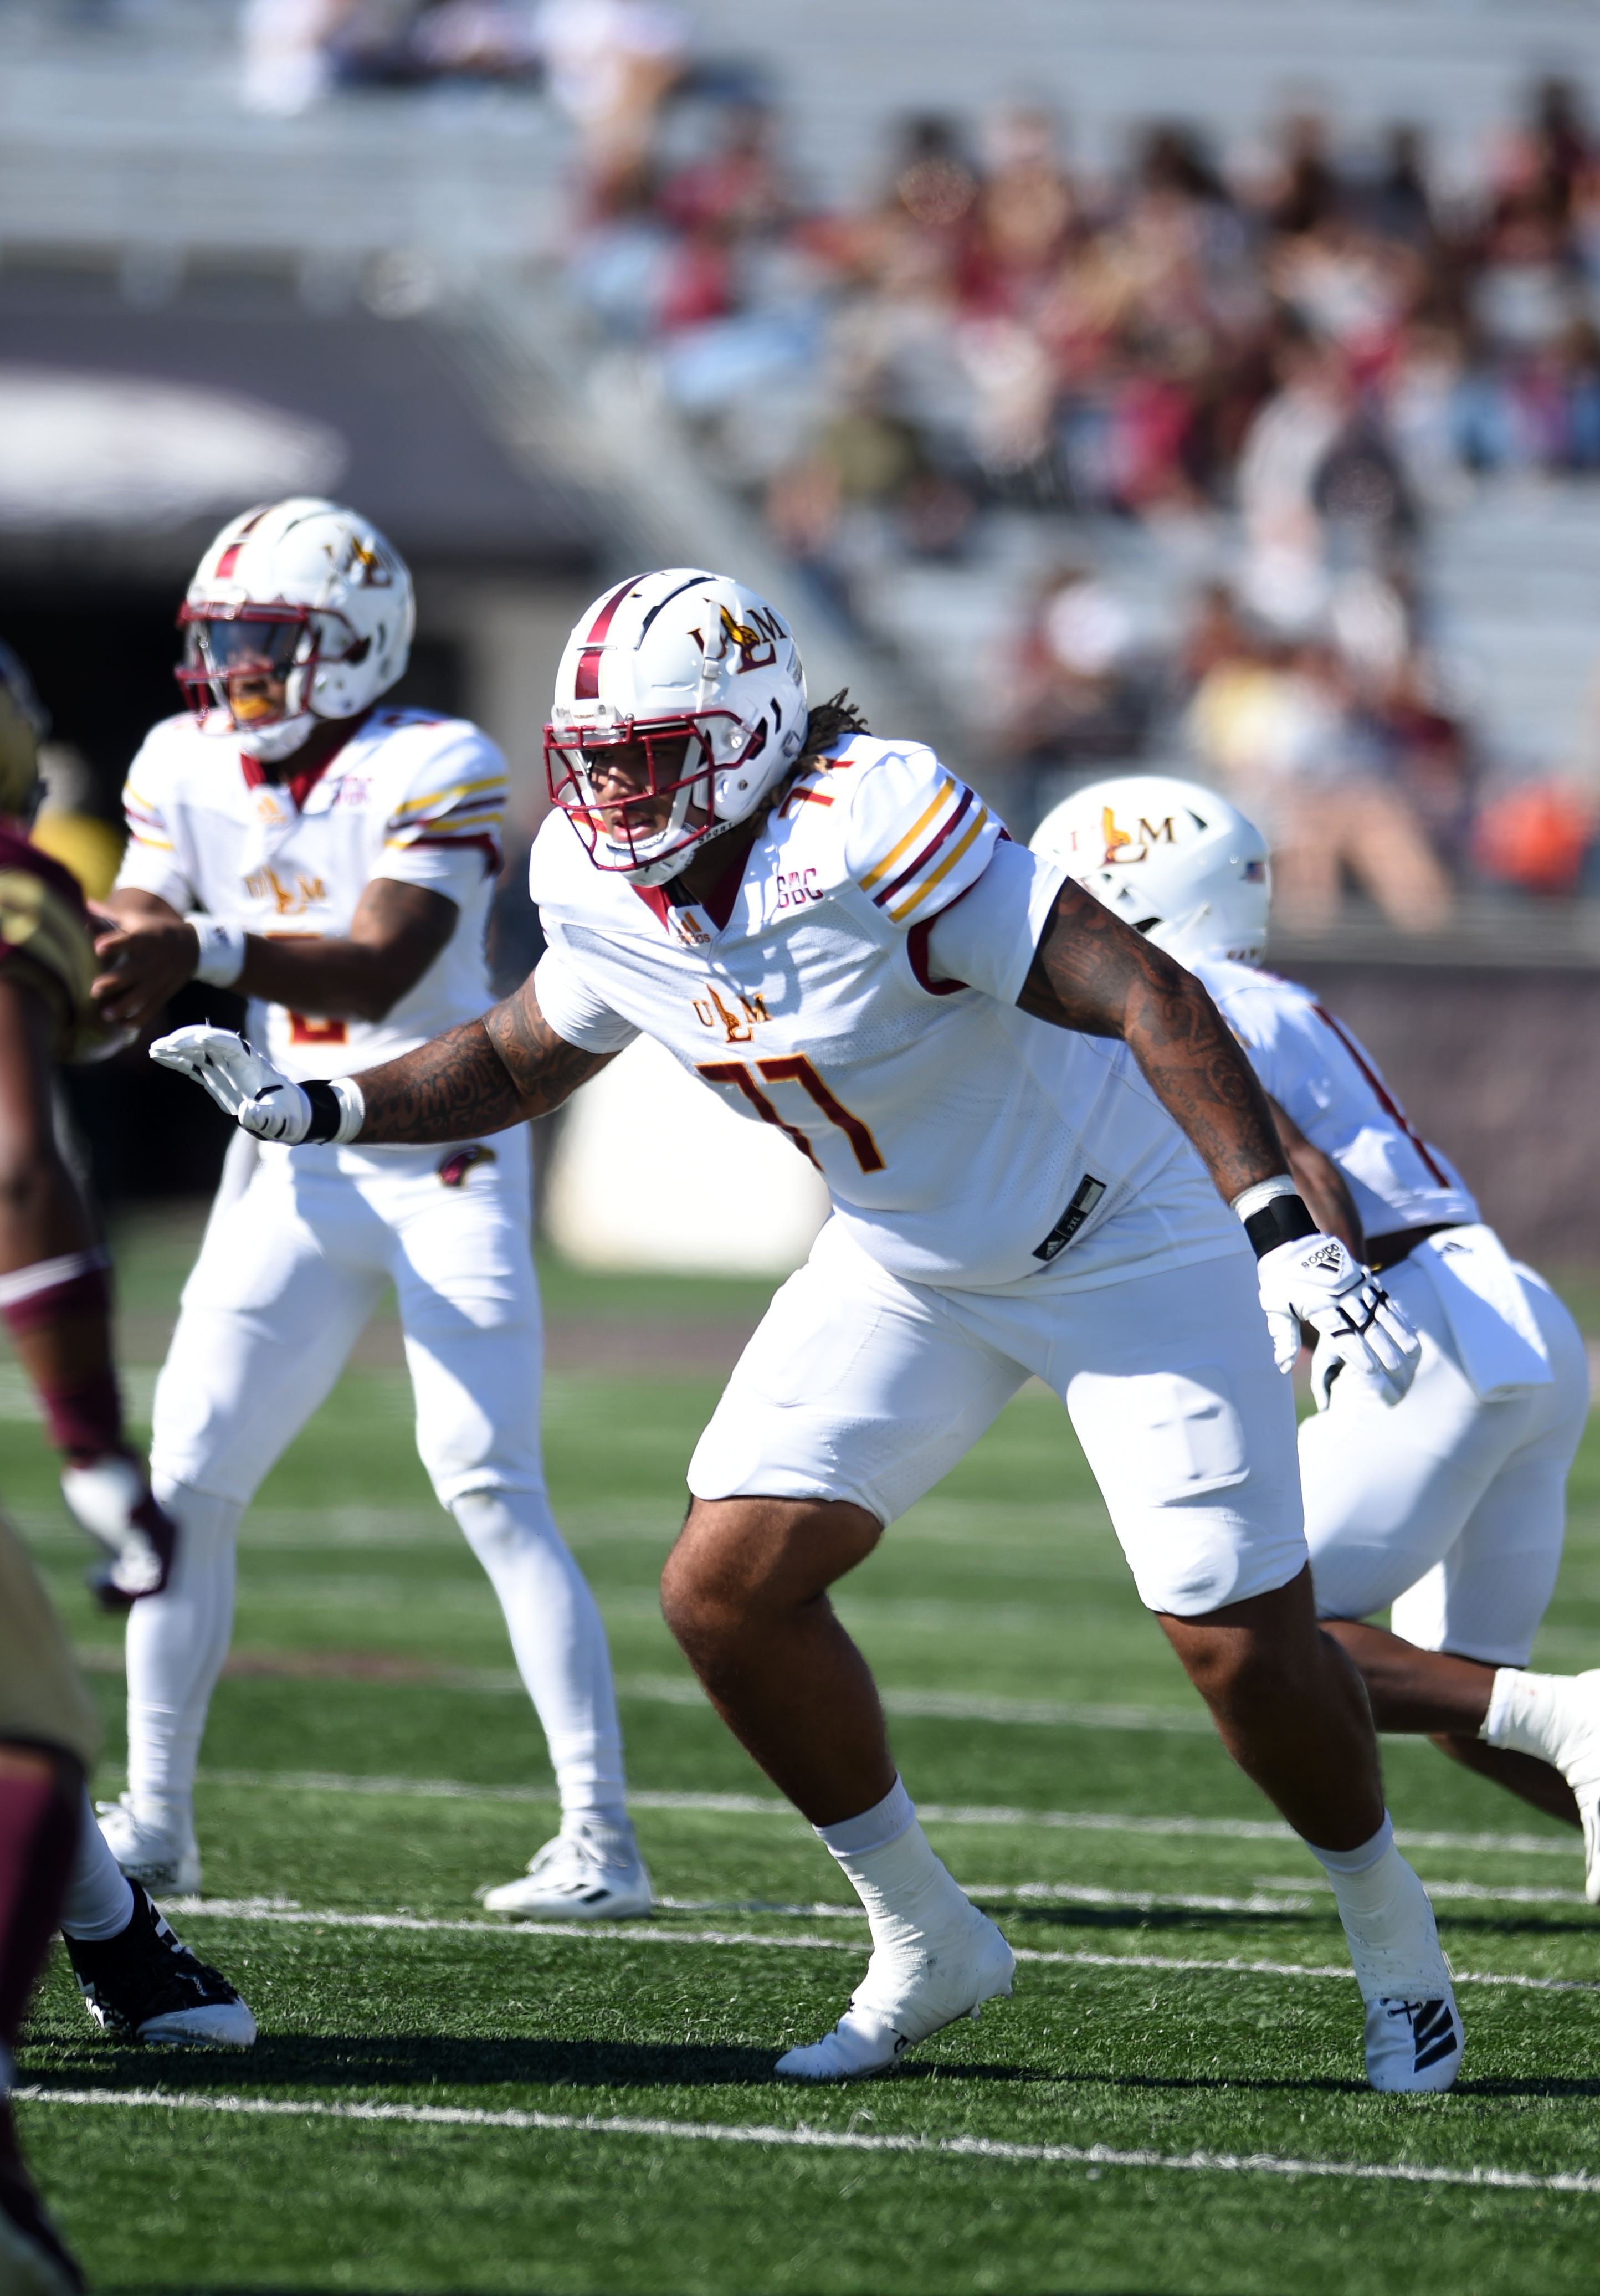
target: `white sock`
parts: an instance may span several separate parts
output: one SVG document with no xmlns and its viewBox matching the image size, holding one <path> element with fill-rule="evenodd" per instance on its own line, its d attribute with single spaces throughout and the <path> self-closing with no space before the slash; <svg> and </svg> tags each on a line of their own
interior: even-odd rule
<svg viewBox="0 0 1600 2296">
<path fill-rule="evenodd" d="M 966 1921 L 973 1908 L 928 1844 L 898 1775 L 889 1793 L 878 1803 L 853 1818 L 814 1830 L 836 1859 L 866 1910 L 874 1947 L 894 1949 Z"/>
<path fill-rule="evenodd" d="M 1328 1874 L 1364 1997 L 1414 1997 L 1428 1989 L 1440 1953 L 1431 1910 L 1422 1883 L 1394 1845 L 1391 1818 L 1386 1811 L 1381 1826 L 1367 1841 L 1349 1851 L 1332 1851 L 1307 1843 Z"/>
<path fill-rule="evenodd" d="M 86 1790 L 83 1792 L 79 1839 L 58 1924 L 63 1933 L 81 1941 L 103 1941 L 120 1934 L 132 1918 L 135 1902 L 131 1886 L 119 1868 L 96 1822 Z"/>
<path fill-rule="evenodd" d="M 1554 1766 L 1577 1788 L 1600 1782 L 1600 1748 L 1595 1730 L 1594 1677 L 1571 1677 L 1502 1668 L 1495 1673 L 1489 1709 L 1478 1735 L 1488 1744 L 1531 1755 Z"/>
<path fill-rule="evenodd" d="M 516 1663 L 544 1729 L 558 1786 L 565 1831 L 583 1823 L 627 1836 L 631 1831 L 627 1813 L 622 1743 L 605 1630 L 591 1591 L 560 1535 L 543 1492 L 518 1489 L 470 1491 L 453 1501 L 451 1511 L 494 1587 L 506 1620 Z"/>
<path fill-rule="evenodd" d="M 127 1628 L 128 1787 L 135 1819 L 181 1845 L 193 1834 L 193 1784 L 209 1703 L 231 1640 L 235 1576 L 235 1534 L 243 1506 L 157 1475 L 152 1478 L 156 1496 L 178 1524 L 177 1563 L 166 1592 L 135 1603 Z"/>
</svg>

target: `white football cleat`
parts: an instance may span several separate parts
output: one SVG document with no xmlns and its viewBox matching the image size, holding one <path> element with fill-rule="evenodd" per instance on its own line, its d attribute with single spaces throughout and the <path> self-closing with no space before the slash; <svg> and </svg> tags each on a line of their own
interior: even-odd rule
<svg viewBox="0 0 1600 2296">
<path fill-rule="evenodd" d="M 1368 2081 L 1374 2090 L 1387 2094 L 1439 2093 L 1449 2089 L 1458 2074 L 1465 2046 L 1464 2030 L 1455 1998 L 1448 1964 L 1439 1942 L 1433 1913 L 1423 1883 L 1405 1861 L 1397 1859 L 1402 1878 L 1399 1904 L 1407 1933 L 1401 1943 L 1379 1948 L 1345 1931 L 1365 2008 L 1365 2054 Z"/>
<path fill-rule="evenodd" d="M 156 1898 L 199 1895 L 201 1885 L 201 1866 L 197 1843 L 192 1832 L 183 1841 L 140 1824 L 135 1815 L 130 1797 L 125 1793 L 116 1801 L 95 1804 L 100 1828 L 115 1861 L 128 1880 L 140 1883 Z"/>
<path fill-rule="evenodd" d="M 485 1891 L 482 1899 L 486 1910 L 516 1919 L 586 1921 L 634 1918 L 651 1913 L 654 1902 L 651 1879 L 642 1859 L 630 1825 L 619 1830 L 587 1820 L 550 1840 L 532 1857 L 523 1877 Z"/>
<path fill-rule="evenodd" d="M 1366 2003 L 1364 2036 L 1366 2064 L 1370 2086 L 1377 2092 L 1393 2094 L 1438 2093 L 1451 2088 L 1458 2072 L 1464 2048 L 1464 2035 L 1452 1989 L 1447 1976 L 1440 1995 L 1421 1998 L 1379 1997 Z"/>
<path fill-rule="evenodd" d="M 970 1906 L 961 1925 L 907 1948 L 874 1949 L 867 1972 L 839 2025 L 815 2044 L 792 2049 L 777 2061 L 775 2071 L 784 2078 L 817 2082 L 866 2078 L 890 2069 L 906 2051 L 964 2016 L 976 2021 L 982 2003 L 1011 1996 L 1016 1957 L 997 1927 L 976 1908 Z"/>
</svg>

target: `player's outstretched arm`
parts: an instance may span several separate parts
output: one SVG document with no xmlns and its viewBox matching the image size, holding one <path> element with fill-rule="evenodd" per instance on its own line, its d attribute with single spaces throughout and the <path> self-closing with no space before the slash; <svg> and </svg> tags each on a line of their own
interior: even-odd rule
<svg viewBox="0 0 1600 2296">
<path fill-rule="evenodd" d="M 235 1121 L 257 1138 L 294 1145 L 308 1143 L 441 1144 L 472 1140 L 550 1112 L 615 1055 L 581 1051 L 551 1029 L 539 1009 L 531 980 L 482 1017 L 464 1024 L 396 1060 L 351 1076 L 300 1084 L 285 1076 L 234 1031 L 203 1026 L 184 1028 L 152 1045 L 151 1057 L 200 1083 Z"/>
<path fill-rule="evenodd" d="M 1196 1147 L 1225 1201 L 1230 1202 L 1259 1182 L 1286 1174 L 1289 1164 L 1264 1093 L 1249 1062 L 1202 984 L 1170 956 L 1123 922 L 1073 881 L 1063 883 L 1017 1001 L 1022 1010 L 1060 1027 L 1125 1040 L 1159 1099 Z"/>
<path fill-rule="evenodd" d="M 1389 1404 L 1403 1398 L 1415 1374 L 1421 1344 L 1402 1312 L 1316 1219 L 1298 1193 L 1268 1096 L 1202 985 L 1169 955 L 1118 919 L 1071 880 L 1061 890 L 1017 1001 L 1022 1009 L 1059 1026 L 1125 1040 L 1164 1107 L 1194 1143 L 1224 1199 L 1238 1210 L 1258 1257 L 1262 1301 L 1280 1369 L 1287 1371 L 1299 1355 L 1301 1324 L 1310 1324 L 1335 1358 Z"/>
<path fill-rule="evenodd" d="M 581 1051 L 556 1034 L 539 1010 L 531 977 L 489 1013 L 389 1063 L 363 1072 L 358 1081 L 366 1110 L 357 1138 L 371 1143 L 446 1143 L 470 1139 L 551 1112 L 614 1056 Z"/>
</svg>

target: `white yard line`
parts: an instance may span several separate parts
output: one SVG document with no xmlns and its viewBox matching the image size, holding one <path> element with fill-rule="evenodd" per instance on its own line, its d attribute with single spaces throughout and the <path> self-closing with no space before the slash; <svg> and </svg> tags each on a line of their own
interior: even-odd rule
<svg viewBox="0 0 1600 2296">
<path fill-rule="evenodd" d="M 1206 1818 L 1185 1816 L 1140 1816 L 1120 1813 L 1033 1810 L 1005 1806 L 971 1806 L 924 1802 L 916 1804 L 919 1817 L 928 1822 L 991 1827 L 1025 1827 L 1183 1838 L 1293 1842 L 1297 1838 L 1282 1821 Z M 552 1787 L 480 1785 L 455 1780 L 340 1774 L 201 1769 L 201 1784 L 247 1789 L 484 1800 L 554 1806 L 557 1799 Z M 1466 1833 L 1397 1829 L 1395 1838 L 1405 1848 L 1574 1858 L 1582 1854 L 1578 1835 L 1563 1838 L 1496 1833 Z M 635 1791 L 628 1797 L 632 1808 L 784 1818 L 804 1824 L 792 1805 L 775 1797 L 744 1794 Z"/>
<path fill-rule="evenodd" d="M 527 1921 L 508 1924 L 482 1920 L 308 1909 L 256 1899 L 175 1898 L 166 1901 L 166 1910 L 185 1920 L 206 1917 L 296 1926 L 415 1933 L 471 1934 L 484 1937 L 529 1935 L 578 1943 L 624 1944 L 674 1948 L 769 1948 L 862 1953 L 863 1940 L 792 1931 L 786 1933 L 669 1929 L 655 1922 L 593 1923 Z M 1238 1958 L 1176 1957 L 1141 1954 L 1101 1954 L 1013 1948 L 1019 1964 L 1194 1972 L 1200 1972 L 1352 1980 L 1349 1964 L 1311 1964 Z M 1600 1980 L 1563 1980 L 1512 1973 L 1456 1972 L 1456 1983 L 1591 1995 L 1600 1989 Z"/>
<path fill-rule="evenodd" d="M 691 2122 L 625 2116 L 575 2116 L 535 2112 L 318 2101 L 111 2089 L 60 2090 L 28 2086 L 12 2092 L 17 2102 L 31 2104 L 192 2112 L 222 2116 L 299 2119 L 615 2136 L 904 2156 L 924 2156 L 1103 2169 L 1108 2168 L 1206 2174 L 1243 2174 L 1588 2194 L 1600 2192 L 1600 2177 L 1580 2170 L 1547 2174 L 1476 2166 L 1464 2169 L 1409 2163 L 1376 2163 L 1196 2152 L 1179 2155 L 1096 2144 L 1028 2144 L 973 2136 L 937 2136 L 733 2123 Z"/>
<path fill-rule="evenodd" d="M 979 1884 L 962 1882 L 964 1891 L 972 1899 L 1039 1901 L 1136 1911 L 1200 1910 L 1225 1913 L 1305 1913 L 1327 1909 L 1332 1897 L 1318 1898 L 1304 1894 L 1310 1882 L 1266 1884 L 1248 1897 L 1166 1891 L 1121 1891 L 1091 1886 L 1040 1882 Z M 866 1920 L 864 1909 L 824 1902 L 786 1903 L 778 1901 L 696 1900 L 659 1896 L 654 1902 L 662 1910 L 677 1913 L 728 1913 L 808 1918 Z M 1568 1892 L 1526 1893 L 1520 1894 L 1566 1898 Z"/>
</svg>

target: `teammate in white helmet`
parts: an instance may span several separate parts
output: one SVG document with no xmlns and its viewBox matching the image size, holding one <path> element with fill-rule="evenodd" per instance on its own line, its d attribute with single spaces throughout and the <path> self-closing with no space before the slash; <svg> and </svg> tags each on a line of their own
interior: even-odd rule
<svg viewBox="0 0 1600 2296">
<path fill-rule="evenodd" d="M 625 1809 L 622 1751 L 604 1632 L 594 1600 L 551 1519 L 538 1447 L 541 1319 L 530 1252 L 529 1136 L 520 1124 L 488 1145 L 465 1132 L 459 1148 L 235 1145 L 156 1392 L 152 1453 L 154 1488 L 182 1529 L 182 1561 L 170 1589 L 134 1611 L 127 1634 L 128 1790 L 103 1822 L 124 1870 L 165 1890 L 199 1888 L 193 1792 L 208 1702 L 231 1639 L 236 1527 L 262 1478 L 328 1393 L 386 1283 L 396 1285 L 424 1466 L 488 1574 L 505 1615 L 519 1669 L 543 1723 L 562 1800 L 562 1828 L 519 1880 L 490 1891 L 484 1902 L 505 1914 L 583 1919 L 648 1911 L 652 1893 Z M 181 612 L 188 711 L 155 726 L 131 767 L 125 800 L 130 840 L 100 950 L 102 1008 L 113 1019 L 141 1022 L 189 979 L 239 988 L 251 999 L 250 1032 L 287 1075 L 307 1081 L 382 1062 L 481 1012 L 489 1000 L 482 947 L 505 791 L 501 755 L 473 725 L 382 702 L 406 667 L 414 611 L 406 567 L 361 515 L 325 500 L 292 497 L 234 519 L 205 554 Z"/>
<path fill-rule="evenodd" d="M 825 1176 L 834 1209 L 807 1265 L 779 1291 L 693 1456 L 690 1513 L 662 1579 L 665 1613 L 716 1706 L 758 1762 L 813 1822 L 869 1912 L 871 1965 L 835 2030 L 780 2060 L 781 2074 L 811 2081 L 863 2075 L 1012 1987 L 1013 1954 L 931 1852 L 890 1754 L 875 1687 L 825 1595 L 1038 1373 L 1067 1401 L 1136 1576 L 1236 1757 L 1329 1866 L 1365 1998 L 1368 2078 L 1384 2090 L 1448 2087 L 1461 2057 L 1461 2027 L 1425 1893 L 1392 1844 L 1366 1704 L 1353 1667 L 1316 1628 L 1301 1517 L 1292 1398 L 1259 1309 L 1264 1297 L 1292 1357 L 1302 1315 L 1326 1330 L 1351 1382 L 1398 1397 L 1412 1374 L 1415 1335 L 1301 1201 L 1255 1078 L 1200 986 L 1046 862 L 1012 843 L 989 809 L 920 743 L 873 739 L 841 697 L 812 709 L 786 619 L 734 580 L 685 567 L 622 582 L 585 614 L 564 652 L 546 751 L 556 808 L 535 841 L 529 881 L 551 944 L 529 983 L 484 1018 L 383 1066 L 306 1087 L 217 1029 L 188 1029 L 153 1049 L 201 1079 L 248 1130 L 278 1140 L 442 1143 L 511 1126 L 555 1104 L 644 1030 L 738 1112 L 782 1129 Z M 663 1217 L 699 1180 L 642 1150 L 638 1177 Z"/>
<path fill-rule="evenodd" d="M 1299 1432 L 1308 1536 L 1319 1613 L 1362 1670 L 1380 1730 L 1430 1734 L 1444 1752 L 1585 1831 L 1588 1896 L 1600 1903 L 1600 1672 L 1568 1678 L 1523 1671 L 1556 1578 L 1563 1536 L 1565 1482 L 1583 1428 L 1589 1394 L 1584 1347 L 1571 1316 L 1535 1271 L 1512 1263 L 1453 1165 L 1414 1131 L 1364 1046 L 1309 990 L 1261 970 L 1270 890 L 1268 849 L 1259 832 L 1217 793 L 1178 779 L 1134 775 L 1095 783 L 1056 808 L 1038 828 L 1033 845 L 1204 981 L 1268 1093 L 1291 1169 L 1320 1222 L 1378 1274 L 1422 1338 L 1421 1361 L 1407 1394 L 1393 1409 L 1376 1408 L 1322 1344 L 1311 1374 L 1317 1410 Z M 1366 1621 L 1388 1607 L 1391 1631 Z"/>
</svg>

